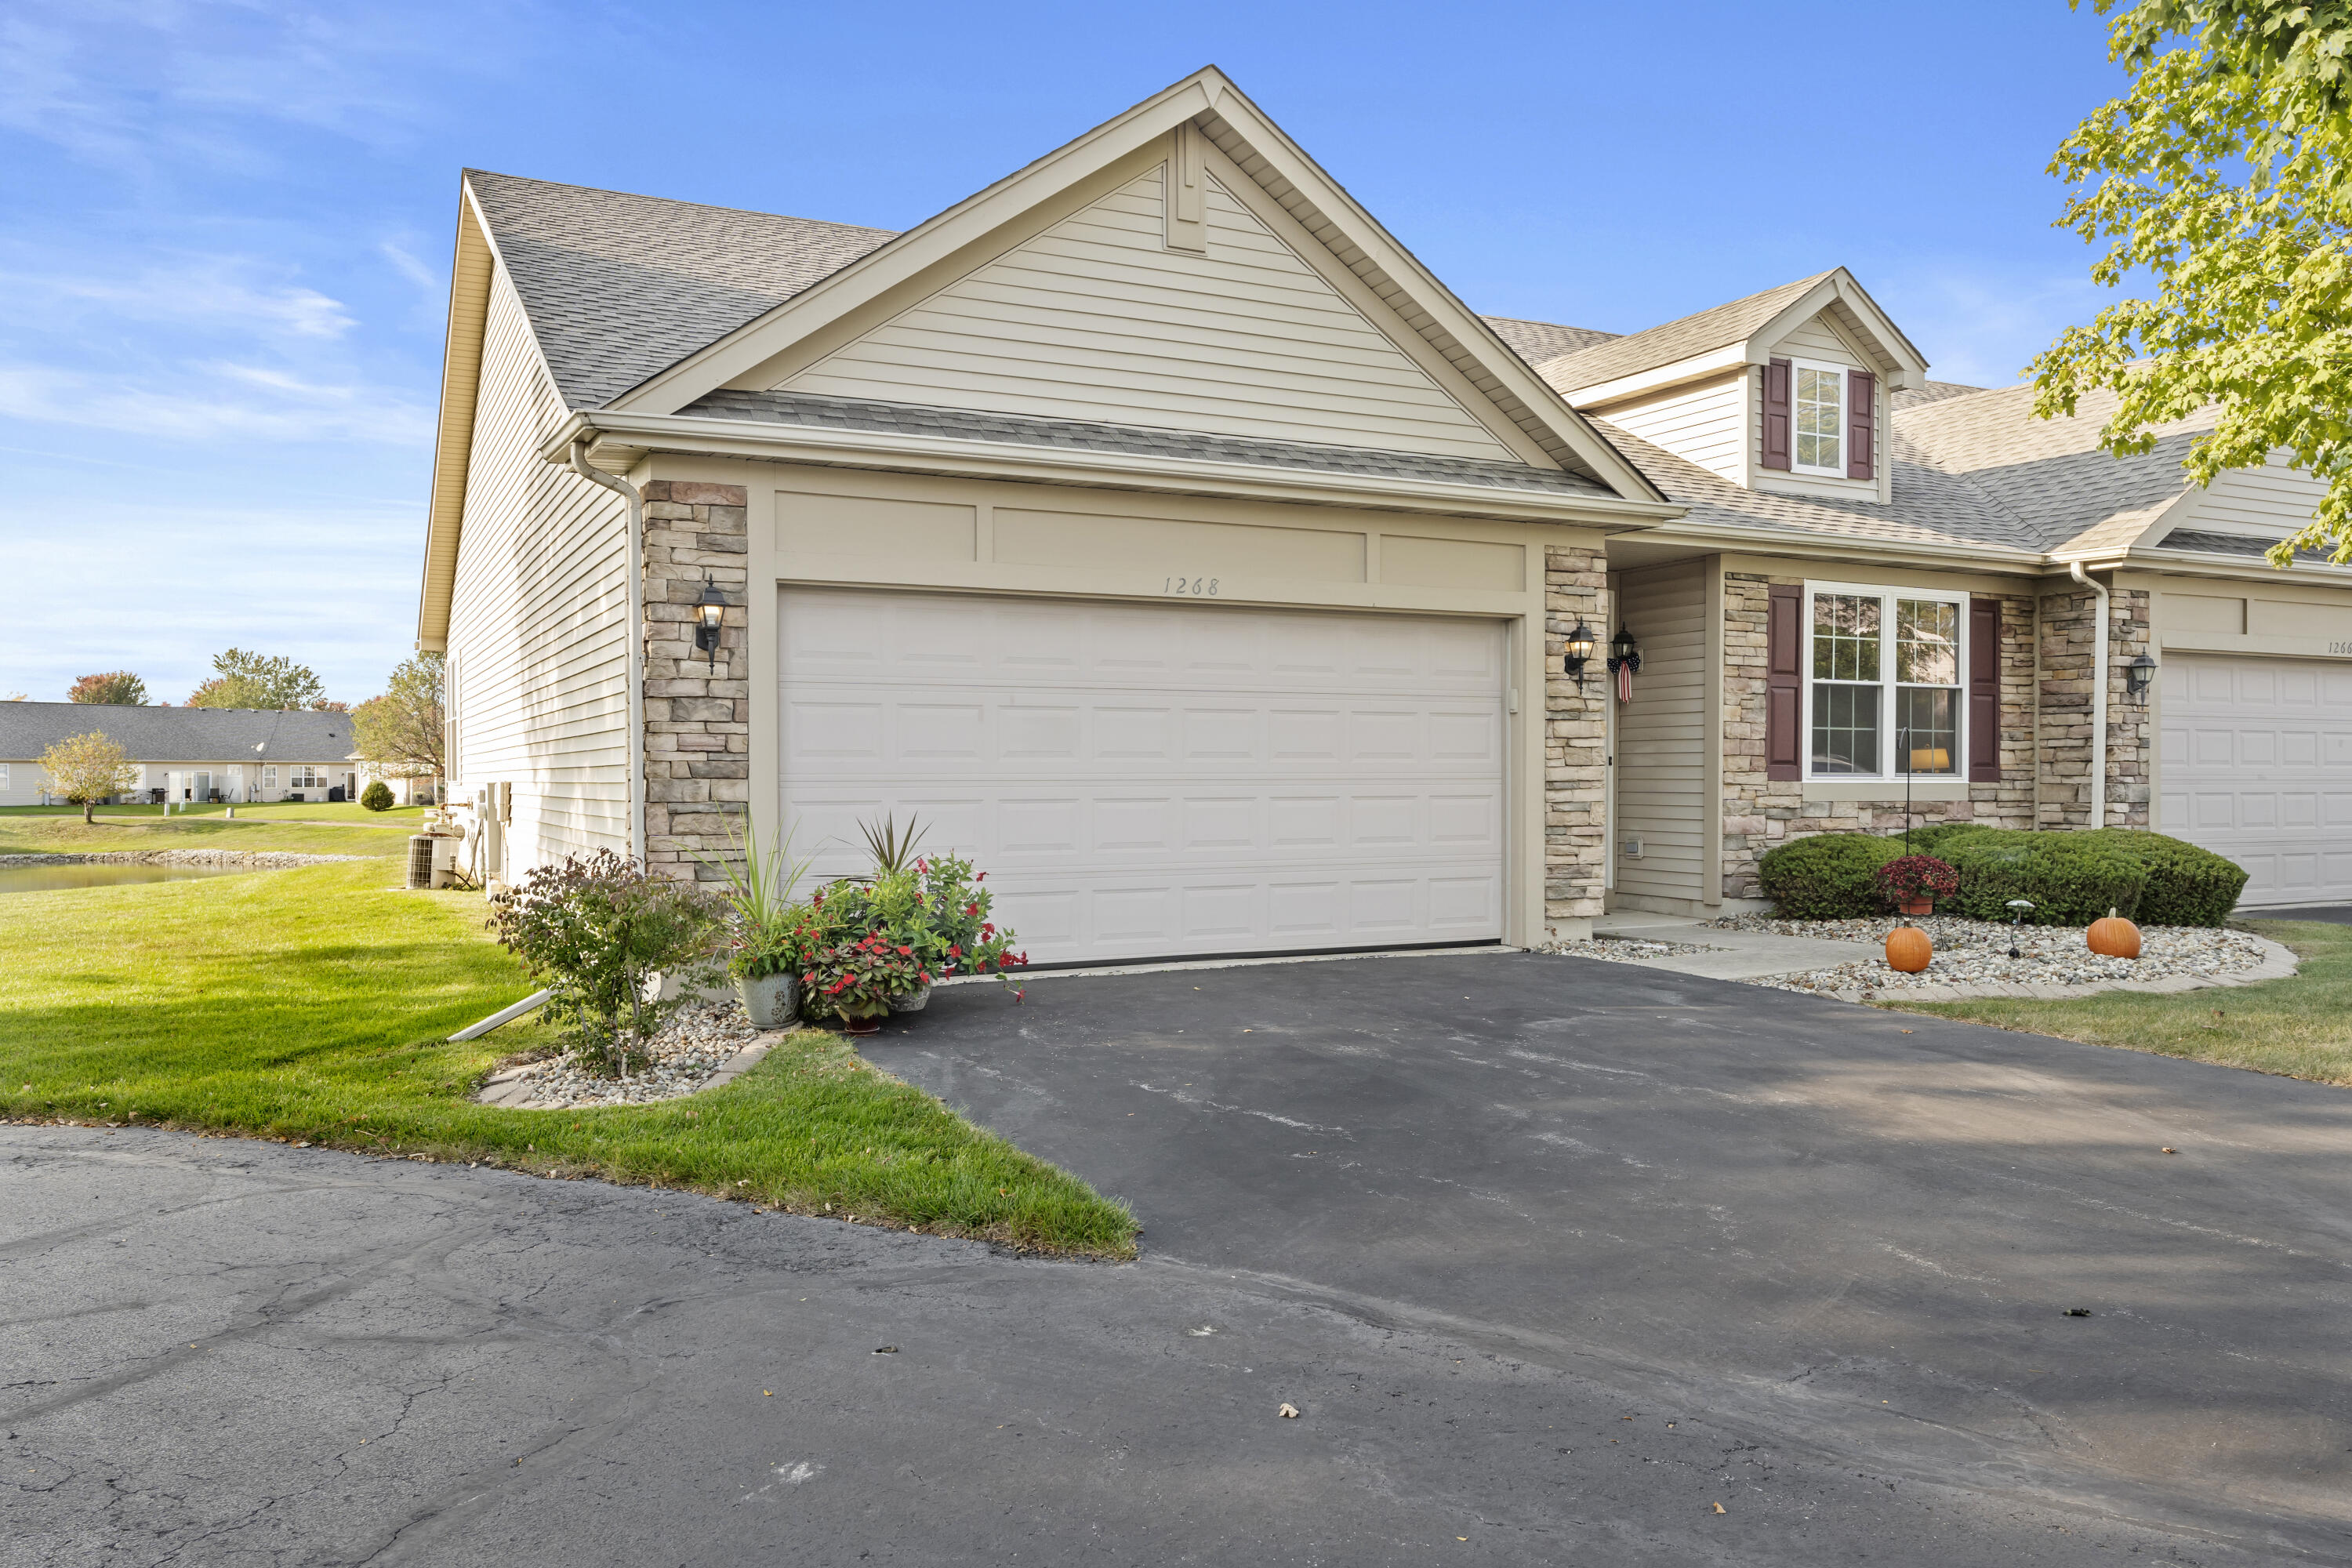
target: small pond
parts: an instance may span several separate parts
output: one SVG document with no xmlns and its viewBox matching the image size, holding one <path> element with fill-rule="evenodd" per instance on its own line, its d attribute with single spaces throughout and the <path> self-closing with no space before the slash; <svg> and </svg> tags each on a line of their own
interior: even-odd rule
<svg viewBox="0 0 2352 1568">
<path fill-rule="evenodd" d="M 0 895 L 124 884 L 160 882 L 250 873 L 254 868 L 174 865 L 169 864 L 68 863 L 16 868 L 0 868 Z"/>
</svg>

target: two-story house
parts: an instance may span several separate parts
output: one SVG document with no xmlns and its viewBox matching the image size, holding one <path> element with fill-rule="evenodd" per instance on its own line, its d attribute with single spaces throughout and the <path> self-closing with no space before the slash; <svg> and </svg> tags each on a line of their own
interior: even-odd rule
<svg viewBox="0 0 2352 1568">
<path fill-rule="evenodd" d="M 1581 933 L 1607 903 L 1703 911 L 1753 899 L 1756 855 L 1789 834 L 1898 823 L 1906 791 L 1923 813 L 2059 826 L 2158 821 L 2256 866 L 2258 896 L 2352 893 L 2352 572 L 2258 559 L 2308 508 L 2308 484 L 2284 472 L 2191 492 L 2177 448 L 2120 463 L 2095 450 L 2095 418 L 2037 426 L 2018 393 L 1948 387 L 1851 277 L 1838 270 L 1631 336 L 1475 315 L 1218 71 L 1205 69 L 903 234 L 469 173 L 464 177 L 418 642 L 448 651 L 453 789 L 495 801 L 492 849 L 507 871 L 601 845 L 695 876 L 750 823 L 849 868 L 859 822 L 891 813 L 981 860 L 1038 962 L 1538 940 Z M 1641 662 L 1622 688 L 1606 665 L 1622 629 Z"/>
</svg>

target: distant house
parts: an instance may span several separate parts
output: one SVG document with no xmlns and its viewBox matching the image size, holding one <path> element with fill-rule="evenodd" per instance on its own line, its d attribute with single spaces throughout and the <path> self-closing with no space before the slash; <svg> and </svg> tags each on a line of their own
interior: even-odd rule
<svg viewBox="0 0 2352 1568">
<path fill-rule="evenodd" d="M 354 757 L 350 714 L 339 711 L 269 710 L 30 702 L 0 703 L 0 806 L 56 803 L 38 760 L 55 742 L 98 730 L 121 745 L 138 767 L 139 778 L 118 800 L 188 803 L 349 799 L 369 774 Z"/>
</svg>

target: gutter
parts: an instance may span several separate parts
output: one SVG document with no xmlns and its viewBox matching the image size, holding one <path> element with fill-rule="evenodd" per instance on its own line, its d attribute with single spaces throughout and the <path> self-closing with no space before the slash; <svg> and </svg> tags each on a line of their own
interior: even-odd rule
<svg viewBox="0 0 2352 1568">
<path fill-rule="evenodd" d="M 2094 647 L 2094 679 L 2092 708 L 2093 740 L 2091 773 L 2093 785 L 2088 825 L 2093 831 L 2104 828 L 2107 791 L 2106 766 L 2108 713 L 2109 644 L 2112 631 L 2107 587 L 2088 574 L 2080 560 L 2070 563 L 2070 575 L 2075 583 L 2090 587 L 2095 593 L 2097 633 Z"/>
<path fill-rule="evenodd" d="M 576 434 L 568 445 L 569 467 L 581 477 L 622 495 L 625 504 L 627 543 L 627 625 L 626 638 L 628 749 L 627 808 L 631 858 L 642 867 L 646 856 L 643 647 L 644 634 L 644 523 L 642 492 L 631 482 L 596 468 L 587 462 L 590 437 Z"/>
</svg>

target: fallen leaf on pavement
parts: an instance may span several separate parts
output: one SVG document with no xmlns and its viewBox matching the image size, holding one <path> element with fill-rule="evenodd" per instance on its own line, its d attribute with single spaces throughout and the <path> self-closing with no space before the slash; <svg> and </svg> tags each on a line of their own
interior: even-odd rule
<svg viewBox="0 0 2352 1568">
<path fill-rule="evenodd" d="M 1286 1402 L 1280 1405 L 1278 1415 L 1283 1418 L 1297 1418 L 1300 1413 L 1295 1406 Z"/>
</svg>

